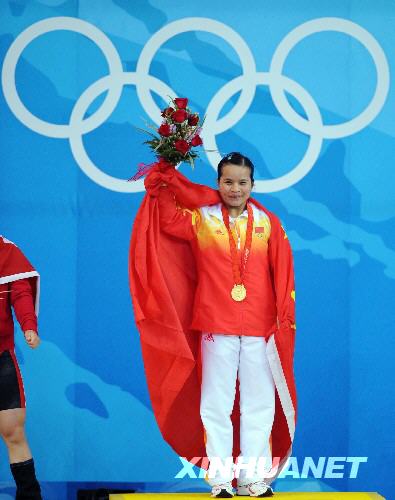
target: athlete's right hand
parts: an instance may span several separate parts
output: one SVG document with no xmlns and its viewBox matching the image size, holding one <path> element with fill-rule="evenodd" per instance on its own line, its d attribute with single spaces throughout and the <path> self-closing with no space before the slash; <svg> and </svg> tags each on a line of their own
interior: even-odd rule
<svg viewBox="0 0 395 500">
<path fill-rule="evenodd" d="M 40 339 L 37 333 L 33 330 L 26 330 L 24 333 L 25 339 L 28 345 L 33 349 L 34 349 L 39 346 L 40 340 Z"/>
</svg>

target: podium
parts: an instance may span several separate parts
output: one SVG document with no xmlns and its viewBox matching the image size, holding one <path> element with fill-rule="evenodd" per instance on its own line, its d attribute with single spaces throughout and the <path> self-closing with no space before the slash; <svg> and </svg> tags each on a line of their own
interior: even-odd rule
<svg viewBox="0 0 395 500">
<path fill-rule="evenodd" d="M 385 500 L 385 498 L 377 493 L 371 492 L 297 492 L 276 492 L 272 500 Z M 209 492 L 205 493 L 144 493 L 122 494 L 111 494 L 109 498 L 111 500 L 208 500 L 211 498 Z M 252 498 L 248 496 L 235 496 L 234 500 Z"/>
</svg>

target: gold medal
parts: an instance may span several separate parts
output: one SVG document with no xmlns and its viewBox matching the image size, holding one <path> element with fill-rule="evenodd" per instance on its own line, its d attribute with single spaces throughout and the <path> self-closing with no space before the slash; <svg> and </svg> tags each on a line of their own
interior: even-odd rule
<svg viewBox="0 0 395 500">
<path fill-rule="evenodd" d="M 239 302 L 244 300 L 247 294 L 245 286 L 242 282 L 244 273 L 250 253 L 252 241 L 253 217 L 253 212 L 249 203 L 247 203 L 247 209 L 248 215 L 246 237 L 242 258 L 241 267 L 240 265 L 235 241 L 230 228 L 228 211 L 223 204 L 221 208 L 223 220 L 228 232 L 232 265 L 233 279 L 234 285 L 231 291 L 231 295 L 232 299 Z"/>
<path fill-rule="evenodd" d="M 232 298 L 236 301 L 243 301 L 246 297 L 246 289 L 243 284 L 235 284 L 232 289 L 231 294 Z"/>
</svg>

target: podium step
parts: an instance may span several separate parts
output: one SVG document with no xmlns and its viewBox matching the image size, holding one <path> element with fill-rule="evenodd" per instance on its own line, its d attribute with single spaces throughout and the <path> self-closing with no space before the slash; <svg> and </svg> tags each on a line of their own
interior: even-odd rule
<svg viewBox="0 0 395 500">
<path fill-rule="evenodd" d="M 351 492 L 282 492 L 274 494 L 273 500 L 384 500 L 386 499 L 377 493 Z M 145 493 L 123 494 L 110 494 L 110 500 L 181 500 L 210 500 L 210 494 L 208 493 Z M 236 500 L 250 497 L 235 496 L 234 499 Z"/>
</svg>

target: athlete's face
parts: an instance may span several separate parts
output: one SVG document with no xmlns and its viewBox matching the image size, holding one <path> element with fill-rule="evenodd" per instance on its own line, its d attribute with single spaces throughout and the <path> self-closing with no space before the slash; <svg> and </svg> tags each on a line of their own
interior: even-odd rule
<svg viewBox="0 0 395 500">
<path fill-rule="evenodd" d="M 240 166 L 229 163 L 222 166 L 222 174 L 218 182 L 218 187 L 220 195 L 224 203 L 231 212 L 237 212 L 241 213 L 244 209 L 251 192 L 253 186 L 252 185 L 250 174 L 250 168 L 245 166 Z"/>
</svg>

